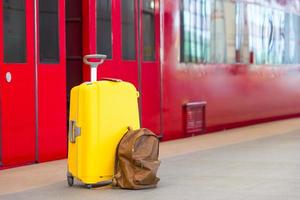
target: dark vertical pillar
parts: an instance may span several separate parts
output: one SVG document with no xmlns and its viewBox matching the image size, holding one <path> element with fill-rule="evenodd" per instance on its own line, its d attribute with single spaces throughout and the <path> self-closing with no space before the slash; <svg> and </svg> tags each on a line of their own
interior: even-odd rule
<svg viewBox="0 0 300 200">
<path fill-rule="evenodd" d="M 67 102 L 69 107 L 70 92 L 71 88 L 82 83 L 83 72 L 82 71 L 82 31 L 83 33 L 82 26 L 83 28 L 82 19 L 82 0 L 66 0 L 66 39 L 67 61 Z"/>
</svg>

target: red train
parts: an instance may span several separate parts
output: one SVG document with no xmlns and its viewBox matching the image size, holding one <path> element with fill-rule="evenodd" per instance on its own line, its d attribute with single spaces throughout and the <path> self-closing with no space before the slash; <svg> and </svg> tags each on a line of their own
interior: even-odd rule
<svg viewBox="0 0 300 200">
<path fill-rule="evenodd" d="M 66 130 L 68 95 L 71 87 L 89 79 L 89 68 L 82 65 L 82 55 L 96 53 L 106 54 L 108 58 L 98 71 L 98 78 L 113 77 L 134 83 L 141 93 L 140 106 L 142 126 L 149 128 L 166 140 L 175 139 L 202 133 L 206 128 L 207 132 L 272 120 L 300 116 L 300 91 L 297 87 L 300 83 L 300 44 L 300 4 L 298 0 L 287 1 L 279 0 L 265 1 L 251 0 L 129 0 L 76 0 L 58 1 L 36 0 L 6 0 L 0 2 L 0 29 L 1 94 L 1 104 L 0 161 L 3 166 L 7 166 L 58 159 L 66 157 Z"/>
</svg>

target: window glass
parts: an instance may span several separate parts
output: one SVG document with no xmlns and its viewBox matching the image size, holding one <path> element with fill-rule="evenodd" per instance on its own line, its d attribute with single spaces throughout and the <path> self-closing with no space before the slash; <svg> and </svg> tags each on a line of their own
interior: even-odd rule
<svg viewBox="0 0 300 200">
<path fill-rule="evenodd" d="M 181 0 L 181 14 L 180 12 L 181 24 L 180 28 L 181 38 L 180 57 L 182 62 L 220 63 L 231 63 L 238 62 L 260 64 L 300 64 L 300 33 L 300 16 L 294 13 L 289 13 L 281 10 L 266 6 L 240 1 L 204 0 Z"/>
<path fill-rule="evenodd" d="M 143 21 L 143 59 L 146 61 L 151 61 L 155 60 L 155 17 L 154 12 L 155 4 L 154 0 L 144 0 L 143 3 L 143 17 L 142 15 Z"/>
<path fill-rule="evenodd" d="M 122 5 L 122 56 L 124 60 L 135 60 L 136 58 L 136 46 L 135 37 L 136 39 L 135 30 L 135 15 L 134 10 L 135 12 L 134 6 L 135 6 L 134 2 L 136 2 L 133 0 L 123 0 L 121 1 Z"/>
<path fill-rule="evenodd" d="M 190 17 L 189 6 L 189 0 L 182 0 L 181 7 L 181 25 L 180 29 L 181 37 L 181 49 L 180 47 L 181 52 L 180 57 L 181 57 L 181 61 L 185 62 L 189 62 L 190 60 L 190 33 L 189 35 L 190 29 L 190 25 L 189 21 Z"/>
<path fill-rule="evenodd" d="M 267 7 L 263 7 L 258 5 L 248 4 L 247 7 L 247 18 L 249 25 L 249 45 L 250 55 L 253 57 L 251 62 L 255 64 L 295 64 L 300 63 L 299 56 L 299 40 L 300 42 L 299 29 L 300 18 L 298 15 L 291 13 L 286 13 L 283 11 Z"/>
<path fill-rule="evenodd" d="M 235 43 L 236 33 L 235 16 L 236 18 L 235 10 L 236 12 L 235 2 L 218 0 L 216 0 L 211 2 L 211 17 L 210 32 L 206 33 L 210 36 L 210 51 L 211 55 L 209 59 L 209 63 L 235 63 Z"/>
<path fill-rule="evenodd" d="M 39 33 L 40 62 L 43 63 L 58 63 L 59 61 L 59 41 L 58 18 L 58 1 L 56 0 L 39 0 Z"/>
<path fill-rule="evenodd" d="M 9 63 L 26 63 L 26 27 L 25 4 L 25 0 L 4 0 L 3 3 L 3 18 L 4 22 L 3 26 L 4 30 L 4 62 Z"/>
<path fill-rule="evenodd" d="M 223 61 L 220 62 L 229 63 L 234 63 L 236 62 L 235 53 L 235 48 L 236 28 L 236 24 L 234 23 L 236 19 L 236 2 L 228 1 L 218 1 L 224 3 L 223 7 L 224 17 L 223 21 L 224 23 L 224 29 L 223 27 L 224 32 L 222 34 L 224 38 L 224 39 L 223 43 L 225 51 L 224 49 Z"/>
<path fill-rule="evenodd" d="M 187 34 L 190 34 L 190 58 L 192 62 L 195 62 L 196 60 L 196 41 L 196 17 L 197 15 L 195 6 L 196 0 L 190 0 L 189 8 L 190 12 L 190 22 L 189 33 Z"/>
<path fill-rule="evenodd" d="M 229 62 L 234 62 L 235 58 L 235 24 L 233 23 L 235 19 L 235 5 L 233 2 L 229 2 L 218 0 L 182 0 L 181 11 L 181 55 L 180 57 L 182 62 L 220 63 Z"/>
<path fill-rule="evenodd" d="M 212 6 L 211 1 L 201 0 L 200 3 L 200 21 L 197 23 L 201 23 L 199 24 L 200 36 L 200 41 L 201 48 L 200 61 L 205 63 L 211 61 L 212 51 L 211 44 L 212 46 L 212 37 L 211 33 L 212 29 L 212 22 L 211 18 L 212 14 Z"/>
<path fill-rule="evenodd" d="M 111 17 L 111 0 L 97 0 L 97 51 L 99 54 L 103 54 L 107 55 L 107 58 L 112 58 L 112 33 L 111 26 L 112 22 Z"/>
<path fill-rule="evenodd" d="M 285 34 L 284 49 L 283 62 L 287 64 L 299 64 L 300 62 L 300 48 L 299 44 L 300 42 L 300 16 L 293 14 L 289 13 L 286 13 L 285 16 L 285 22 L 284 20 L 285 26 L 285 31 L 284 29 Z"/>
<path fill-rule="evenodd" d="M 196 25 L 195 30 L 195 48 L 196 60 L 197 62 L 201 62 L 201 54 L 202 56 L 201 49 L 201 12 L 196 12 L 195 17 L 195 21 Z M 201 9 L 201 1 L 197 1 L 196 0 L 195 5 L 196 3 L 195 8 L 196 11 Z"/>
<path fill-rule="evenodd" d="M 243 2 L 239 2 L 241 1 L 237 2 L 236 3 L 236 20 L 235 18 L 236 26 L 236 30 L 235 47 L 236 53 L 235 58 L 236 56 L 236 62 L 241 63 L 248 63 L 249 61 L 249 53 L 248 32 L 248 28 L 246 20 L 247 20 L 246 9 L 246 4 Z"/>
</svg>

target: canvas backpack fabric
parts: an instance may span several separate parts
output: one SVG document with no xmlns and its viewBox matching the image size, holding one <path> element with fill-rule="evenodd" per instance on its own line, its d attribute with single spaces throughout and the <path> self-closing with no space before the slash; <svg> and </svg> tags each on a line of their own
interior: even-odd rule
<svg viewBox="0 0 300 200">
<path fill-rule="evenodd" d="M 116 154 L 115 174 L 113 180 L 113 186 L 122 188 L 127 189 L 143 189 L 156 187 L 158 182 L 160 179 L 156 176 L 160 163 L 158 159 L 159 153 L 159 140 L 157 136 L 149 130 L 144 128 L 136 130 L 129 129 L 128 131 L 121 140 L 118 147 Z"/>
</svg>

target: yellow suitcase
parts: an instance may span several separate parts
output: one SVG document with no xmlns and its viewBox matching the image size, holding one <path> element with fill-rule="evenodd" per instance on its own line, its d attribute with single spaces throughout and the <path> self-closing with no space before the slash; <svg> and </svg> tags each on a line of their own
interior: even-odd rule
<svg viewBox="0 0 300 200">
<path fill-rule="evenodd" d="M 68 156 L 68 167 L 67 178 L 69 186 L 72 186 L 75 178 L 85 183 L 87 187 L 91 188 L 93 184 L 105 181 L 111 181 L 114 171 L 115 154 L 117 146 L 120 140 L 126 132 L 128 125 L 136 129 L 140 128 L 139 118 L 138 103 L 137 99 L 139 94 L 135 87 L 130 83 L 112 79 L 96 81 L 97 66 L 102 63 L 105 58 L 103 55 L 89 55 L 84 57 L 84 62 L 91 65 L 92 76 L 92 81 L 84 83 L 71 89 L 69 125 Z M 98 58 L 101 62 L 92 62 L 88 60 L 92 58 Z"/>
</svg>

